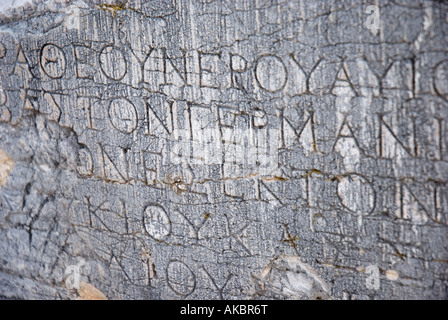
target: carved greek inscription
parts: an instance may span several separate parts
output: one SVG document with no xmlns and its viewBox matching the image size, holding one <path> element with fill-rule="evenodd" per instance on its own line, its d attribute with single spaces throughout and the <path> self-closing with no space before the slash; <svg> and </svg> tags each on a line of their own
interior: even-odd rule
<svg viewBox="0 0 448 320">
<path fill-rule="evenodd" d="M 40 62 L 42 69 L 47 76 L 54 79 L 58 79 L 63 77 L 65 73 L 66 67 L 66 59 L 64 51 L 56 45 L 49 43 L 51 44 L 46 44 L 41 48 L 40 57 Z"/>
<path fill-rule="evenodd" d="M 255 291 L 245 287 L 261 266 L 268 266 L 261 274 L 278 274 L 281 280 L 274 297 L 289 298 L 313 284 L 309 277 L 314 271 L 304 266 L 292 270 L 285 258 L 274 271 L 271 262 L 280 251 L 304 256 L 335 285 L 336 295 L 342 284 L 349 298 L 355 290 L 340 275 L 358 284 L 357 273 L 369 264 L 378 264 L 386 281 L 407 280 L 375 295 L 401 294 L 409 283 L 415 291 L 432 281 L 434 292 L 444 292 L 443 273 L 421 282 L 417 264 L 424 264 L 425 273 L 442 270 L 446 259 L 444 243 L 448 218 L 447 145 L 448 60 L 443 49 L 433 47 L 439 27 L 432 23 L 437 5 L 424 8 L 423 27 L 409 28 L 412 35 L 383 29 L 379 36 L 361 31 L 356 42 L 347 34 L 336 33 L 327 23 L 343 23 L 350 8 L 323 15 L 282 8 L 282 2 L 255 3 L 255 17 L 243 2 L 215 11 L 217 3 L 206 0 L 190 14 L 186 9 L 198 5 L 188 1 L 158 12 L 154 3 L 107 5 L 84 14 L 74 13 L 88 33 L 66 21 L 52 28 L 24 35 L 19 27 L 0 33 L 0 140 L 18 156 L 21 170 L 34 170 L 30 179 L 23 175 L 24 200 L 8 190 L 0 196 L 0 207 L 14 209 L 14 214 L 5 214 L 8 225 L 25 218 L 16 212 L 30 210 L 29 220 L 22 231 L 28 232 L 31 244 L 36 245 L 51 201 L 32 209 L 37 196 L 62 198 L 58 213 L 68 211 L 76 232 L 107 268 L 112 280 L 123 281 L 120 294 L 143 292 L 172 298 L 243 297 Z M 311 24 L 326 36 L 318 41 L 302 38 Z M 59 187 L 38 183 L 56 168 Z M 53 242 L 59 239 L 49 234 L 41 238 L 47 252 L 53 252 Z M 407 278 L 389 270 L 392 265 L 403 269 Z M 265 299 L 272 287 L 254 290 Z M 52 232 L 58 232 L 59 220 L 50 218 Z M 367 263 L 361 267 L 353 261 L 358 258 Z M 360 290 L 355 297 L 365 297 L 366 291 Z M 111 30 L 95 28 L 110 24 Z M 346 26 L 361 24 L 355 19 Z M 215 28 L 218 22 L 226 28 Z M 205 9 L 207 14 L 195 15 Z"/>
<path fill-rule="evenodd" d="M 376 204 L 376 192 L 372 185 L 366 178 L 356 174 L 352 174 L 339 179 L 337 192 L 343 206 L 352 212 L 358 213 L 360 215 L 368 215 L 373 212 Z"/>
<path fill-rule="evenodd" d="M 288 74 L 287 69 L 282 60 L 282 59 L 277 56 L 273 55 L 264 55 L 259 57 L 255 63 L 255 77 L 260 88 L 273 93 L 281 91 L 285 86 L 288 79 Z"/>
<path fill-rule="evenodd" d="M 81 96 L 76 98 L 77 102 L 77 108 L 81 110 L 83 110 L 82 117 L 83 122 L 85 123 L 86 127 L 92 130 L 98 130 L 95 125 L 96 111 L 98 102 L 99 103 L 100 99 L 97 97 L 89 97 Z"/>
<path fill-rule="evenodd" d="M 168 265 L 166 271 L 167 282 L 170 288 L 177 294 L 181 296 L 186 297 L 193 293 L 196 288 L 196 276 L 193 272 L 184 262 L 177 260 L 172 260 Z"/>
<path fill-rule="evenodd" d="M 78 174 L 85 177 L 91 176 L 93 173 L 93 161 L 91 152 L 88 147 L 85 146 L 84 148 L 80 149 L 78 156 L 79 161 L 77 169 Z"/>
<path fill-rule="evenodd" d="M 167 236 L 171 234 L 171 222 L 169 217 L 164 208 L 156 204 L 149 204 L 145 209 L 143 215 L 143 220 L 146 232 L 148 233 L 148 235 L 157 240 L 161 240 Z"/>
<path fill-rule="evenodd" d="M 101 51 L 99 55 L 99 62 L 100 68 L 102 72 L 107 78 L 111 80 L 118 81 L 122 80 L 125 76 L 127 72 L 127 62 L 124 55 L 122 51 L 112 46 L 105 46 Z"/>
<path fill-rule="evenodd" d="M 73 44 L 74 57 L 75 73 L 77 78 L 82 79 L 94 80 L 94 67 L 89 60 L 89 56 L 93 55 L 91 47 L 86 44 Z"/>
<path fill-rule="evenodd" d="M 248 67 L 248 63 L 246 59 L 242 56 L 238 54 L 234 54 L 230 53 L 230 88 L 235 88 L 240 90 L 247 91 L 245 84 L 244 85 L 242 78 L 238 75 L 247 71 Z"/>
<path fill-rule="evenodd" d="M 220 65 L 221 59 L 221 53 L 219 52 L 213 53 L 209 53 L 198 51 L 198 59 L 199 75 L 199 79 L 200 87 L 206 88 L 221 89 L 221 84 L 216 78 L 215 74 L 219 73 L 221 64 Z"/>
<path fill-rule="evenodd" d="M 219 297 L 222 300 L 224 300 L 224 296 L 223 292 L 225 288 L 230 280 L 232 278 L 233 274 L 229 273 L 223 285 L 221 286 L 218 285 L 216 281 L 212 276 L 203 265 L 201 268 L 202 270 L 208 277 L 217 291 L 218 291 Z"/>
<path fill-rule="evenodd" d="M 47 92 L 46 91 L 43 95 L 43 100 L 47 103 L 41 107 L 43 108 L 40 108 L 40 112 L 45 113 L 49 120 L 57 121 L 55 122 L 60 122 L 62 111 L 63 109 L 59 106 L 61 106 L 61 95 L 56 94 Z M 49 108 L 44 108 L 47 107 Z"/>
<path fill-rule="evenodd" d="M 108 108 L 108 112 L 109 118 L 114 128 L 121 132 L 129 134 L 133 132 L 136 129 L 138 121 L 136 108 L 133 103 L 129 100 L 125 98 L 114 98 L 110 103 Z"/>
<path fill-rule="evenodd" d="M 390 125 L 384 119 L 382 115 L 379 115 L 379 157 L 382 158 L 393 159 L 398 157 L 402 157 L 411 156 L 411 148 L 405 145 L 402 141 L 393 130 Z"/>
</svg>

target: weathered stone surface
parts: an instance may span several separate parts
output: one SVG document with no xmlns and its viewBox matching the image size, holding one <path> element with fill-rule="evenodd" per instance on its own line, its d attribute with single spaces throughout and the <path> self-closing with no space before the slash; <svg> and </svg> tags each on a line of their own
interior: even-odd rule
<svg viewBox="0 0 448 320">
<path fill-rule="evenodd" d="M 0 21 L 0 296 L 4 298 L 117 299 L 329 299 L 448 298 L 448 54 L 448 5 L 435 1 L 243 1 L 59 1 L 54 0 L 1 6 Z"/>
</svg>

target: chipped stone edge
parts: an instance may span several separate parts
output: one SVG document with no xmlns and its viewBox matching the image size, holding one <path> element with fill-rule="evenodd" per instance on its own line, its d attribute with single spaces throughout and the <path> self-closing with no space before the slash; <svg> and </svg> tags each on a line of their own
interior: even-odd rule
<svg viewBox="0 0 448 320">
<path fill-rule="evenodd" d="M 46 12 L 64 12 L 66 8 L 74 6 L 81 8 L 88 8 L 89 6 L 102 1 L 92 0 L 25 0 L 18 2 L 14 0 L 9 0 L 10 2 L 9 7 L 2 9 L 0 6 L 0 26 L 5 24 L 22 21 L 38 16 Z M 106 0 L 102 2 L 107 2 Z"/>
</svg>

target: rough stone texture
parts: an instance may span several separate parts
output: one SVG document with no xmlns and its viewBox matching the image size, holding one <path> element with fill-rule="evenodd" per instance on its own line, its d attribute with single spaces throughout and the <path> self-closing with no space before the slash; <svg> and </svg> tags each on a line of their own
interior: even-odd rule
<svg viewBox="0 0 448 320">
<path fill-rule="evenodd" d="M 242 1 L 151 1 L 103 2 L 84 1 L 22 1 L 25 6 L 3 7 L 0 17 L 0 147 L 15 164 L 0 192 L 0 296 L 4 298 L 74 299 L 79 298 L 140 299 L 414 299 L 448 299 L 448 107 L 448 4 L 436 1 Z M 368 29 L 369 5 L 379 6 L 380 29 Z M 206 132 L 219 134 L 213 144 L 197 144 L 198 138 Z M 80 288 L 70 285 L 68 270 L 79 270 Z M 249 131 L 259 135 L 254 145 L 237 140 Z M 376 288 L 368 285 L 376 265 L 379 278 Z M 274 139 L 264 143 L 260 137 L 267 132 Z M 0 159 L 2 181 L 5 167 Z M 218 156 L 209 161 L 209 151 Z"/>
</svg>

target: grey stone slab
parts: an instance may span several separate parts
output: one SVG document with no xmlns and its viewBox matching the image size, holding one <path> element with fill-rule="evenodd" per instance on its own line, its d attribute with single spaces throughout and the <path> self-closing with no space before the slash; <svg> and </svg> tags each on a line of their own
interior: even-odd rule
<svg viewBox="0 0 448 320">
<path fill-rule="evenodd" d="M 448 67 L 448 4 L 436 1 L 353 1 L 139 1 L 53 1 L 6 2 L 0 6 L 0 296 L 4 298 L 95 299 L 446 299 L 448 295 Z"/>
</svg>

